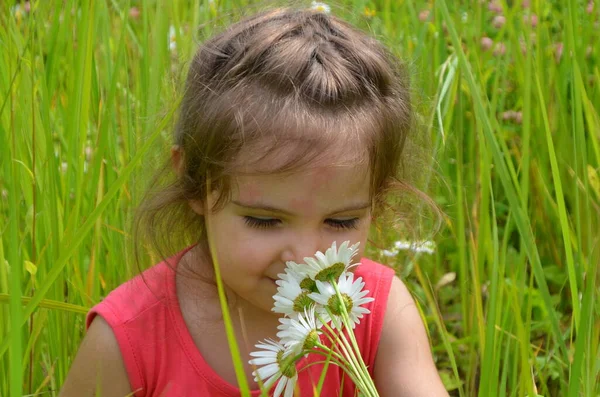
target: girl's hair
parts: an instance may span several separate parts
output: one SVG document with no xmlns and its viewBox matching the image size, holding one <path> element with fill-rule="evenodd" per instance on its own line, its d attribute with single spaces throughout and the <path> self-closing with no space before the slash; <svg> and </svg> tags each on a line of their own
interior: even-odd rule
<svg viewBox="0 0 600 397">
<path fill-rule="evenodd" d="M 138 212 L 135 235 L 145 238 L 163 259 L 184 244 L 195 242 L 206 244 L 204 218 L 193 212 L 188 203 L 190 199 L 203 200 L 207 195 L 207 176 L 210 176 L 211 189 L 218 189 L 219 197 L 213 209 L 218 209 L 230 199 L 232 175 L 255 173 L 290 173 L 314 164 L 346 165 L 368 163 L 371 172 L 370 187 L 375 219 L 384 207 L 389 192 L 410 188 L 403 178 L 402 153 L 414 120 L 407 69 L 380 42 L 332 15 L 311 9 L 284 8 L 263 12 L 232 25 L 200 46 L 190 65 L 179 115 L 174 134 L 174 142 L 183 153 L 183 165 L 180 173 L 162 188 L 147 195 Z M 259 164 L 267 158 L 274 168 L 260 169 Z M 158 175 L 152 186 L 164 185 L 165 180 Z"/>
</svg>

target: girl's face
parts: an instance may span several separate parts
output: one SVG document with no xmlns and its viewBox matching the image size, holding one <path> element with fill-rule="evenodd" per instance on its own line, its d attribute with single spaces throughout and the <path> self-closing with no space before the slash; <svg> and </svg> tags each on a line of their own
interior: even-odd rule
<svg viewBox="0 0 600 397">
<path fill-rule="evenodd" d="M 232 199 L 221 209 L 210 214 L 211 236 L 214 240 L 223 282 L 236 295 L 254 306 L 269 312 L 273 306 L 273 295 L 278 291 L 275 282 L 278 274 L 283 273 L 286 261 L 303 262 L 304 257 L 313 256 L 316 251 L 325 251 L 335 240 L 338 246 L 347 239 L 352 244 L 360 241 L 360 249 L 356 261 L 363 255 L 371 219 L 371 202 L 369 194 L 369 178 L 368 165 L 348 167 L 320 167 L 283 176 L 278 175 L 240 176 L 232 179 Z M 198 213 L 205 212 L 197 204 L 191 204 Z M 216 193 L 208 202 L 209 209 L 216 198 Z"/>
</svg>

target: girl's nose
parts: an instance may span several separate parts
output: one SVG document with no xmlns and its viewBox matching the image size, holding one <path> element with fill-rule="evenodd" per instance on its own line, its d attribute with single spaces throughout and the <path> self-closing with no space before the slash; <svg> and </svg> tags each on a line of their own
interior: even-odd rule
<svg viewBox="0 0 600 397">
<path fill-rule="evenodd" d="M 325 241 L 324 237 L 319 233 L 314 232 L 308 233 L 296 234 L 287 244 L 282 254 L 282 258 L 283 262 L 292 261 L 299 263 L 303 261 L 305 257 L 313 257 L 317 251 L 325 252 L 327 248 L 331 245 L 332 241 Z"/>
</svg>

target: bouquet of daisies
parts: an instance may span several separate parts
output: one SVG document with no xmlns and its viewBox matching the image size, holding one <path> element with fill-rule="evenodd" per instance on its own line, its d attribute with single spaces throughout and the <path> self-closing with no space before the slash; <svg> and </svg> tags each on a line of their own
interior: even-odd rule
<svg viewBox="0 0 600 397">
<path fill-rule="evenodd" d="M 358 249 L 358 243 L 349 247 L 349 241 L 345 241 L 337 250 L 335 241 L 325 253 L 317 252 L 314 257 L 305 257 L 304 263 L 286 262 L 285 274 L 279 274 L 277 294 L 273 297 L 275 301 L 272 311 L 285 315 L 280 320 L 277 336 L 280 341 L 266 340 L 256 345 L 259 350 L 250 354 L 253 358 L 249 362 L 257 368 L 254 372 L 255 381 L 262 382 L 266 391 L 277 383 L 273 396 L 278 397 L 283 391 L 285 397 L 292 397 L 298 376 L 295 363 L 309 353 L 323 355 L 331 362 L 341 367 L 352 378 L 362 396 L 378 396 L 377 392 L 363 360 L 352 330 L 369 310 L 361 306 L 375 299 L 366 296 L 369 291 L 363 289 L 365 284 L 360 277 L 354 281 L 354 274 L 348 270 L 358 264 L 350 264 Z M 322 343 L 322 338 L 330 338 L 331 348 Z"/>
</svg>

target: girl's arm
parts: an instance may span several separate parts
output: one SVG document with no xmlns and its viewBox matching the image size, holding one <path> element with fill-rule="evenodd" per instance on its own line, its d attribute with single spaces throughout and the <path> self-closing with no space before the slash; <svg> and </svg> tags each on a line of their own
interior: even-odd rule
<svg viewBox="0 0 600 397">
<path fill-rule="evenodd" d="M 82 343 L 61 391 L 58 397 L 85 396 L 125 396 L 131 393 L 131 389 L 126 371 L 117 341 L 111 328 L 101 316 L 95 316 Z"/>
<path fill-rule="evenodd" d="M 391 287 L 380 341 L 375 362 L 374 379 L 378 391 L 381 397 L 400 396 L 448 396 L 439 376 L 433 360 L 425 328 L 413 299 L 409 292 L 400 279 L 394 277 Z"/>
</svg>

